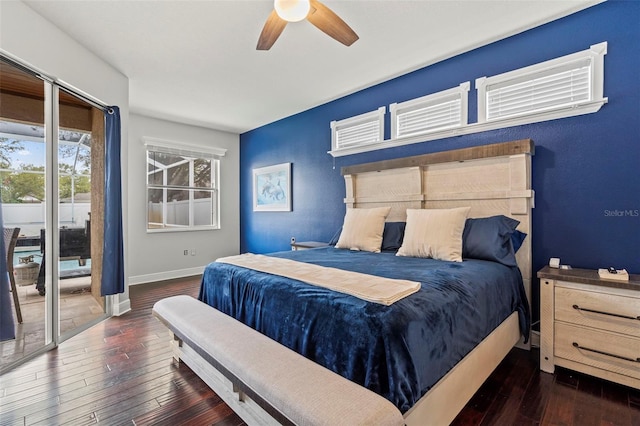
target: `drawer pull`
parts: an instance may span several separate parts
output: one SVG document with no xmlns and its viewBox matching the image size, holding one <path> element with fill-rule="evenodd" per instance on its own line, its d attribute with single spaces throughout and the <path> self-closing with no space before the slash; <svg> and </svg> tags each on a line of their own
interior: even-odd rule
<svg viewBox="0 0 640 426">
<path fill-rule="evenodd" d="M 627 361 L 638 363 L 640 363 L 640 358 L 633 359 L 633 358 L 626 357 L 609 353 L 602 351 L 581 346 L 576 342 L 571 343 L 575 348 L 586 351 L 597 353 L 599 354 L 608 356 Z"/>
<path fill-rule="evenodd" d="M 578 311 L 582 311 L 594 313 L 611 316 L 621 318 L 635 320 L 639 320 L 640 322 L 640 316 L 635 317 L 631 316 L 624 315 L 612 313 L 601 311 L 584 308 L 579 307 L 579 306 L 574 304 L 572 307 Z"/>
</svg>

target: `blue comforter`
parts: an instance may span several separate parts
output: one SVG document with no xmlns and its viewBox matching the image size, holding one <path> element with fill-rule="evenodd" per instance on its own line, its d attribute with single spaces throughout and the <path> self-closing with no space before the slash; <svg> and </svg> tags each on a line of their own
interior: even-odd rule
<svg viewBox="0 0 640 426">
<path fill-rule="evenodd" d="M 326 266 L 392 278 L 405 279 L 422 282 L 420 291 L 389 306 L 369 302 L 347 295 L 293 280 L 222 263 L 210 263 L 204 272 L 199 299 L 316 362 L 390 400 L 404 413 L 477 344 L 514 311 L 519 312 L 521 331 L 529 330 L 528 306 L 519 269 L 488 261 L 466 260 L 461 263 L 396 256 L 392 253 L 355 252 L 328 247 L 318 249 L 275 253 L 270 255 Z"/>
</svg>

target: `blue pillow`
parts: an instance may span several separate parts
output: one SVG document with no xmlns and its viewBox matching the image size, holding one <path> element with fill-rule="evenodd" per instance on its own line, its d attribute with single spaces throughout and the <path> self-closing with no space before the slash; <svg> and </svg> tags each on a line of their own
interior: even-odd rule
<svg viewBox="0 0 640 426">
<path fill-rule="evenodd" d="M 513 245 L 514 252 L 517 253 L 521 246 L 522 246 L 523 242 L 527 235 L 527 234 L 518 230 L 515 230 L 511 236 L 511 240 Z"/>
<path fill-rule="evenodd" d="M 462 238 L 463 242 L 462 257 L 487 260 L 498 262 L 508 266 L 517 266 L 515 255 L 516 250 L 515 246 L 520 247 L 526 235 L 520 231 L 516 234 L 516 228 L 520 222 L 514 219 L 502 215 L 483 218 L 471 218 L 466 220 Z"/>
<path fill-rule="evenodd" d="M 398 250 L 402 245 L 404 234 L 405 232 L 406 222 L 385 222 L 385 225 L 383 233 L 383 238 L 381 246 L 381 251 L 391 251 Z"/>
<path fill-rule="evenodd" d="M 406 222 L 385 222 L 385 225 L 383 233 L 383 238 L 381 246 L 381 250 L 386 251 L 390 251 L 397 250 L 401 247 L 404 235 L 406 224 Z M 330 240 L 329 245 L 334 246 L 336 245 L 339 239 L 342 230 L 342 226 Z"/>
</svg>

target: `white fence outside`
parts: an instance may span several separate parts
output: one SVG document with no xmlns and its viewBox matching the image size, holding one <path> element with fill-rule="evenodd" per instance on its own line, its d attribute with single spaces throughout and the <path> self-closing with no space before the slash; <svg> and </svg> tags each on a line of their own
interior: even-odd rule
<svg viewBox="0 0 640 426">
<path fill-rule="evenodd" d="M 171 225 L 189 226 L 189 200 L 175 201 L 167 203 L 167 213 L 166 224 Z M 197 199 L 193 201 L 194 215 L 194 226 L 210 225 L 216 222 L 213 216 L 212 198 L 204 198 L 202 199 Z M 148 207 L 148 216 L 150 222 L 162 224 L 162 203 L 155 203 L 149 202 Z"/>
<path fill-rule="evenodd" d="M 45 203 L 6 204 L 2 203 L 4 227 L 17 227 L 21 228 L 20 235 L 29 236 L 40 236 L 40 229 L 45 228 Z M 59 205 L 59 214 L 60 226 L 75 227 L 85 227 L 85 221 L 89 219 L 90 203 L 64 203 Z"/>
</svg>

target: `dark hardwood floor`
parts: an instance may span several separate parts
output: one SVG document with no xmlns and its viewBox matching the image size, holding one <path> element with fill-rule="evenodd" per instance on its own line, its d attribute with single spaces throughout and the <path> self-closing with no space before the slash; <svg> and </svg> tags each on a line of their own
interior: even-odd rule
<svg viewBox="0 0 640 426">
<path fill-rule="evenodd" d="M 155 425 L 193 424 L 198 425 L 240 425 L 245 424 L 187 366 L 173 364 L 168 344 L 169 333 L 150 313 L 153 303 L 163 297 L 175 294 L 198 295 L 199 277 L 130 287 L 132 312 L 108 320 L 63 343 L 60 347 L 0 377 L 0 425 L 60 424 Z M 514 349 L 481 388 L 454 421 L 454 425 L 627 425 L 640 426 L 640 391 L 621 386 L 562 369 L 551 375 L 538 371 L 537 351 L 528 352 Z"/>
</svg>

